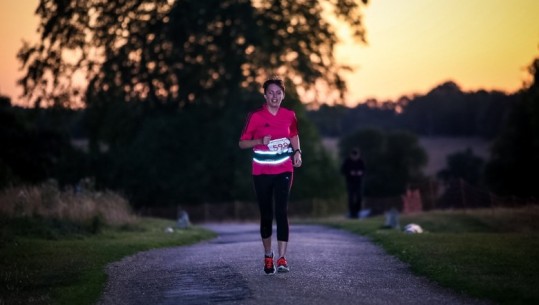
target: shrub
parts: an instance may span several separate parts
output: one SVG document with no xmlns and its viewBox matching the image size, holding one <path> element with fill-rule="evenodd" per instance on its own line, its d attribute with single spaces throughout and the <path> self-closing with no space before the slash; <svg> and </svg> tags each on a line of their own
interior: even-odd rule
<svg viewBox="0 0 539 305">
<path fill-rule="evenodd" d="M 36 186 L 10 187 L 0 191 L 0 215 L 4 217 L 13 218 L 22 218 L 35 217 L 47 219 L 54 219 L 86 224 L 95 222 L 97 219 L 104 224 L 114 226 L 119 226 L 132 223 L 135 219 L 129 204 L 126 199 L 118 194 L 109 191 L 99 192 L 82 192 L 78 193 L 66 191 L 60 191 L 54 182 L 49 182 Z"/>
</svg>

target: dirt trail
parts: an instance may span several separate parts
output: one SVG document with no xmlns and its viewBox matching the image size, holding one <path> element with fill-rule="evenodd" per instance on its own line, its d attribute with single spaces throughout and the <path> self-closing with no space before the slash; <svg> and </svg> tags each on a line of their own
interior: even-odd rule
<svg viewBox="0 0 539 305">
<path fill-rule="evenodd" d="M 392 257 L 366 239 L 346 232 L 319 226 L 299 225 L 291 226 L 291 237 L 288 256 L 291 272 L 269 276 L 262 274 L 262 250 L 257 224 L 216 224 L 205 226 L 219 233 L 219 238 L 197 245 L 154 250 L 140 253 L 112 264 L 108 267 L 109 281 L 99 304 L 103 305 L 138 304 L 181 304 L 185 305 L 200 304 L 251 304 L 255 305 L 274 304 L 286 305 L 337 304 L 437 304 L 486 304 L 456 294 L 440 287 L 423 278 L 414 276 L 406 265 Z"/>
</svg>

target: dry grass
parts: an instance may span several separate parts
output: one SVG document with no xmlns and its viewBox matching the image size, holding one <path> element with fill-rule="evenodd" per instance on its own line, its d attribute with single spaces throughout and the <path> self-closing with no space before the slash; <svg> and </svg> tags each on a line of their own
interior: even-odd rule
<svg viewBox="0 0 539 305">
<path fill-rule="evenodd" d="M 55 184 L 50 182 L 37 186 L 13 187 L 0 191 L 0 215 L 13 218 L 24 217 L 37 217 L 68 220 L 79 223 L 89 221 L 98 217 L 102 219 L 107 225 L 121 225 L 131 223 L 135 220 L 134 216 L 127 200 L 115 193 L 107 191 L 103 192 L 85 192 L 77 193 L 60 191 Z"/>
</svg>

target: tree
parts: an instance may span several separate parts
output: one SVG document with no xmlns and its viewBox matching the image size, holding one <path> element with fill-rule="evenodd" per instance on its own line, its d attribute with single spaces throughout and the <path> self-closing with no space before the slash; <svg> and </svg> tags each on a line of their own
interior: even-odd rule
<svg viewBox="0 0 539 305">
<path fill-rule="evenodd" d="M 45 116 L 51 117 L 55 109 L 47 109 L 44 115 L 45 110 L 30 110 L 12 106 L 9 98 L 0 96 L 0 142 L 6 144 L 0 151 L 0 188 L 25 183 L 39 183 L 49 178 L 56 178 L 61 184 L 68 183 L 75 183 L 81 178 L 79 175 L 83 167 L 84 159 L 81 153 L 72 147 L 68 136 L 60 126 L 45 123 L 41 126 L 40 117 Z"/>
<path fill-rule="evenodd" d="M 484 163 L 483 159 L 473 154 L 473 150 L 469 148 L 461 152 L 456 152 L 447 156 L 447 168 L 444 169 L 438 172 L 438 177 L 442 179 L 446 183 L 448 183 L 455 179 L 462 179 L 468 183 L 475 186 L 479 185 L 482 176 Z"/>
<path fill-rule="evenodd" d="M 260 105 L 260 82 L 272 74 L 284 75 L 287 80 L 287 99 L 298 113 L 306 167 L 312 165 L 305 173 L 305 184 L 293 195 L 299 198 L 310 196 L 327 196 L 334 193 L 334 183 L 324 183 L 334 168 L 321 148 L 315 131 L 305 120 L 296 89 L 309 90 L 322 81 L 329 89 L 345 92 L 345 86 L 340 73 L 348 67 L 338 66 L 333 54 L 337 39 L 336 30 L 326 17 L 331 11 L 352 27 L 355 39 L 364 41 L 364 31 L 361 21 L 361 8 L 368 1 L 259 1 L 237 0 L 225 1 L 171 0 L 75 1 L 40 0 L 37 13 L 40 18 L 41 41 L 34 45 L 25 44 L 18 54 L 26 73 L 21 80 L 27 98 L 37 106 L 55 104 L 71 106 L 79 102 L 84 103 L 91 150 L 92 174 L 96 176 L 98 186 L 122 190 L 137 204 L 175 204 L 182 202 L 222 201 L 246 198 L 251 192 L 248 152 L 238 150 L 237 143 L 247 113 Z M 70 81 L 81 74 L 87 81 L 79 88 Z M 105 143 L 108 150 L 99 149 Z"/>
<path fill-rule="evenodd" d="M 344 92 L 346 87 L 340 73 L 349 67 L 337 65 L 334 55 L 334 47 L 338 40 L 335 27 L 326 17 L 331 12 L 352 27 L 353 37 L 364 42 L 364 29 L 361 20 L 361 8 L 368 0 L 305 1 L 193 0 L 134 0 L 114 1 L 40 0 L 36 13 L 41 21 L 38 28 L 42 40 L 33 45 L 26 42 L 17 55 L 27 73 L 20 81 L 26 97 L 36 105 L 45 104 L 72 105 L 77 102 L 93 103 L 102 101 L 104 91 L 109 100 L 144 101 L 150 108 L 164 106 L 180 108 L 192 103 L 211 103 L 222 106 L 231 92 L 240 88 L 254 88 L 260 80 L 274 73 L 285 75 L 302 89 L 313 89 L 318 81 L 324 83 L 330 88 Z M 86 77 L 87 89 L 83 90 L 72 82 L 79 75 Z"/>
<path fill-rule="evenodd" d="M 506 124 L 493 146 L 491 152 L 491 160 L 487 163 L 486 172 L 487 183 L 496 192 L 502 195 L 514 195 L 526 197 L 539 197 L 539 191 L 535 177 L 539 171 L 539 57 L 533 61 L 529 69 L 532 79 L 531 84 L 522 90 L 522 99 L 516 102 L 513 106 Z"/>
</svg>

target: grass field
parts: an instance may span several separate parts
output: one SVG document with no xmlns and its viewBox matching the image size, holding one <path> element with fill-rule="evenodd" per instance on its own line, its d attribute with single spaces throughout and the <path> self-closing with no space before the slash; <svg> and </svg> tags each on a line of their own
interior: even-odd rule
<svg viewBox="0 0 539 305">
<path fill-rule="evenodd" d="M 195 227 L 166 234 L 164 229 L 175 224 L 171 221 L 134 217 L 125 201 L 114 194 L 90 194 L 77 197 L 48 186 L 40 188 L 13 189 L 0 193 L 0 267 L 0 304 L 96 304 L 106 281 L 105 268 L 107 264 L 138 252 L 154 248 L 189 244 L 213 237 L 214 233 Z M 413 271 L 454 290 L 477 298 L 488 299 L 500 304 L 539 304 L 539 232 L 539 206 L 530 206 L 518 209 L 496 209 L 457 211 L 437 211 L 400 217 L 400 224 L 417 223 L 427 231 L 422 234 L 409 235 L 393 229 L 383 229 L 384 219 L 380 217 L 357 220 L 329 219 L 315 221 L 367 236 L 382 246 L 389 253 L 408 263 Z"/>
<path fill-rule="evenodd" d="M 0 218 L 0 229 L 2 233 L 0 249 L 0 304 L 95 304 L 99 297 L 106 282 L 105 265 L 137 252 L 154 248 L 189 244 L 213 237 L 213 233 L 195 227 L 166 234 L 163 230 L 169 226 L 174 226 L 174 222 L 155 219 L 139 219 L 130 224 L 117 228 L 101 225 L 98 233 L 94 232 L 91 225 L 86 227 L 71 222 L 36 218 Z"/>
<path fill-rule="evenodd" d="M 456 211 L 439 211 L 400 217 L 401 226 L 411 223 L 419 224 L 426 232 L 422 234 L 405 234 L 398 230 L 381 228 L 384 223 L 383 217 L 378 217 L 360 220 L 328 220 L 323 223 L 366 236 L 382 246 L 386 251 L 409 264 L 412 270 L 460 293 L 483 299 L 487 299 L 500 304 L 539 304 L 539 217 L 539 207 L 527 207 L 519 209 L 499 209 Z"/>
</svg>

